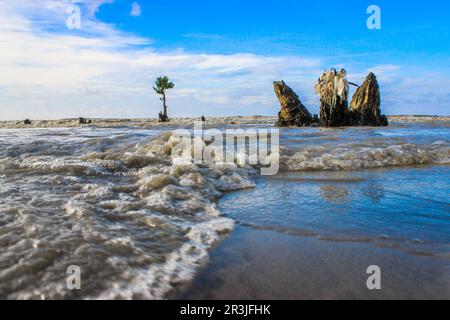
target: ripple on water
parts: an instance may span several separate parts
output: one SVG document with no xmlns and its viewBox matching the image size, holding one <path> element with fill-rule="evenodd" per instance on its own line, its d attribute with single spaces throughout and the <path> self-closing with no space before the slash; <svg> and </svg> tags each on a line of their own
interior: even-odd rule
<svg viewBox="0 0 450 320">
<path fill-rule="evenodd" d="M 170 151 L 179 148 L 179 141 L 168 132 L 122 128 L 108 129 L 0 130 L 0 298 L 21 299 L 40 298 L 163 298 L 170 292 L 191 279 L 199 268 L 207 262 L 209 250 L 233 229 L 234 221 L 253 227 L 301 236 L 312 236 L 335 241 L 370 241 L 378 245 L 399 248 L 413 252 L 438 254 L 448 242 L 448 167 L 431 167 L 430 171 L 417 169 L 385 171 L 385 167 L 421 164 L 448 164 L 449 154 L 448 130 L 441 130 L 427 139 L 425 132 L 429 127 L 414 127 L 414 135 L 404 133 L 405 125 L 381 131 L 373 128 L 332 130 L 316 129 L 281 130 L 282 169 L 300 172 L 263 179 L 254 177 L 252 168 L 233 165 L 196 166 L 184 163 L 171 163 Z M 69 265 L 79 265 L 83 271 L 82 295 L 66 290 L 66 270 Z M 381 167 L 380 171 L 351 171 L 356 169 Z M 220 209 L 215 202 L 225 194 Z"/>
</svg>

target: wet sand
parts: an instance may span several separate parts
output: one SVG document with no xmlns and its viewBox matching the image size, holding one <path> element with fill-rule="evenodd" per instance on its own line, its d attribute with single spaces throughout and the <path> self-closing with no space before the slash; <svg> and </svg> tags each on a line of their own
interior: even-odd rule
<svg viewBox="0 0 450 320">
<path fill-rule="evenodd" d="M 199 272 L 191 285 L 178 295 L 183 299 L 270 299 L 450 299 L 450 253 L 448 243 L 448 214 L 449 204 L 445 196 L 448 185 L 448 166 L 418 166 L 393 169 L 389 168 L 350 172 L 304 172 L 256 179 L 256 188 L 228 194 L 217 203 L 223 215 L 236 221 L 237 225 L 233 233 L 211 252 L 209 264 Z M 369 290 L 366 285 L 369 275 L 365 272 L 371 264 L 381 267 L 381 290 Z"/>
<path fill-rule="evenodd" d="M 102 127 L 141 127 L 145 128 L 158 127 L 166 127 L 174 125 L 191 125 L 195 121 L 200 121 L 200 118 L 174 118 L 168 123 L 161 123 L 155 118 L 117 119 L 95 118 L 88 119 L 92 123 L 79 125 L 79 118 L 73 118 L 71 119 L 49 120 L 35 120 L 31 119 L 31 125 L 25 124 L 23 120 L 5 121 L 0 121 L 0 128 L 9 128 L 13 129 L 22 128 L 70 128 L 83 126 Z M 229 124 L 233 125 L 252 124 L 274 124 L 277 118 L 273 116 L 234 116 L 230 117 L 207 117 L 204 125 L 222 125 Z M 440 116 L 426 116 L 405 115 L 389 116 L 389 122 L 416 123 L 423 123 L 446 122 L 450 122 L 450 117 Z"/>
<path fill-rule="evenodd" d="M 406 254 L 395 249 L 381 248 L 365 243 L 323 241 L 315 238 L 303 237 L 269 231 L 255 230 L 251 228 L 238 226 L 231 237 L 224 241 L 211 254 L 210 264 L 199 273 L 193 282 L 178 298 L 185 299 L 236 299 L 240 300 L 267 299 L 429 299 L 450 299 L 450 264 L 437 263 L 433 257 Z M 382 290 L 369 290 L 366 285 L 368 274 L 366 274 L 367 267 L 374 264 L 380 265 Z"/>
</svg>

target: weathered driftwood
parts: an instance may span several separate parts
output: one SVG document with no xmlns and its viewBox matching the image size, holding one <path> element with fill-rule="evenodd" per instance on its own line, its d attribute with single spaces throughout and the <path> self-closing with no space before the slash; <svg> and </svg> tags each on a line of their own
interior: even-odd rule
<svg viewBox="0 0 450 320">
<path fill-rule="evenodd" d="M 347 74 L 344 68 L 339 71 L 331 69 L 321 75 L 315 87 L 316 92 L 320 98 L 320 121 L 316 116 L 312 116 L 307 109 L 301 102 L 297 95 L 282 81 L 274 82 L 274 90 L 281 104 L 281 108 L 276 125 L 280 127 L 287 126 L 307 126 L 319 124 L 324 127 L 355 126 L 384 126 L 388 125 L 387 117 L 381 114 L 381 103 L 379 86 L 375 75 L 371 73 L 367 76 L 363 84 L 359 86 L 351 82 L 348 82 L 346 78 Z M 358 86 L 350 104 L 350 109 L 348 105 L 349 85 Z"/>
<path fill-rule="evenodd" d="M 345 69 L 341 69 L 338 73 L 334 68 L 323 73 L 319 79 L 315 87 L 316 91 L 320 98 L 321 105 L 320 106 L 320 125 L 324 127 L 335 127 L 348 125 L 348 99 L 347 101 L 349 86 L 346 77 L 346 73 Z"/>
<path fill-rule="evenodd" d="M 88 124 L 92 123 L 92 121 L 82 117 L 79 117 L 79 123 L 80 125 L 84 124 Z"/>
<path fill-rule="evenodd" d="M 381 114 L 381 107 L 380 109 L 381 101 L 379 87 L 376 77 L 373 73 L 369 73 L 364 82 L 356 91 L 352 98 L 350 105 L 350 110 L 349 119 L 350 125 L 369 126 L 388 126 L 388 121 L 386 116 Z"/>
<path fill-rule="evenodd" d="M 307 109 L 301 102 L 299 98 L 295 92 L 288 86 L 282 81 L 273 81 L 274 90 L 279 101 L 281 106 L 281 109 L 278 115 L 278 119 L 276 123 L 276 127 L 301 126 L 306 126 L 317 125 L 318 121 L 317 116 L 313 117 Z"/>
</svg>

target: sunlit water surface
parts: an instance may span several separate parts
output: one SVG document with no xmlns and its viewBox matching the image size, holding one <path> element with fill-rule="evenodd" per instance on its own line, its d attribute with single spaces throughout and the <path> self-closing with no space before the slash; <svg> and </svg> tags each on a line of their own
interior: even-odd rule
<svg viewBox="0 0 450 320">
<path fill-rule="evenodd" d="M 0 130 L 0 298 L 19 299 L 90 298 L 164 298 L 173 290 L 191 280 L 199 268 L 207 263 L 210 250 L 232 232 L 235 223 L 258 229 L 304 237 L 316 237 L 324 241 L 342 241 L 371 243 L 375 246 L 393 248 L 409 254 L 432 256 L 446 264 L 450 258 L 450 128 L 448 124 L 394 124 L 388 128 L 306 129 L 284 129 L 280 131 L 281 156 L 280 171 L 277 176 L 262 177 L 247 168 L 224 166 L 173 165 L 168 153 L 172 147 L 169 132 L 130 128 L 105 128 Z M 82 290 L 72 291 L 66 289 L 66 268 L 75 264 L 82 269 Z"/>
</svg>

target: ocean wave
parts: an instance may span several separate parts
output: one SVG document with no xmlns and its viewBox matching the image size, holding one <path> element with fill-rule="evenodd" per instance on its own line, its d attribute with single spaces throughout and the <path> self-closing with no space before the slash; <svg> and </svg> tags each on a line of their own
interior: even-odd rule
<svg viewBox="0 0 450 320">
<path fill-rule="evenodd" d="M 387 143 L 386 142 L 371 142 L 354 144 L 332 145 L 322 145 L 310 147 L 305 147 L 298 151 L 291 151 L 292 155 L 285 155 L 282 159 L 285 168 L 292 171 L 333 170 L 352 170 L 401 166 L 431 164 L 450 164 L 450 144 L 446 141 L 437 141 L 431 144 L 395 143 Z"/>
<path fill-rule="evenodd" d="M 164 263 L 151 264 L 146 268 L 135 270 L 132 277 L 127 277 L 117 281 L 108 288 L 93 298 L 121 298 L 129 299 L 138 297 L 148 299 L 162 299 L 178 285 L 191 280 L 198 268 L 207 262 L 209 249 L 233 229 L 234 221 L 220 216 L 215 202 L 224 192 L 249 188 L 254 186 L 248 171 L 235 165 L 213 165 L 201 167 L 187 162 L 174 162 L 171 157 L 172 151 L 179 148 L 180 140 L 174 139 L 170 133 L 164 133 L 147 143 L 140 144 L 132 151 L 122 153 L 91 155 L 83 158 L 96 164 L 100 160 L 111 159 L 118 161 L 129 169 L 136 169 L 132 173 L 137 179 L 134 185 L 133 197 L 141 211 L 162 213 L 157 223 L 160 228 L 161 221 L 182 233 L 185 239 L 175 250 L 167 254 Z M 102 186 L 88 186 L 89 195 L 107 194 L 111 188 Z M 131 239 L 126 239 L 125 245 L 132 245 Z M 107 203 L 117 208 L 118 203 Z"/>
<path fill-rule="evenodd" d="M 18 171 L 43 174 L 60 173 L 66 173 L 74 175 L 97 175 L 108 174 L 112 167 L 116 168 L 118 165 L 110 162 L 96 163 L 91 163 L 69 157 L 63 158 L 56 158 L 52 156 L 25 156 L 27 157 L 13 158 L 9 157 L 0 159 L 0 173 L 6 174 L 9 173 L 14 173 Z"/>
<path fill-rule="evenodd" d="M 255 187 L 253 176 L 257 171 L 252 166 L 233 164 L 195 164 L 170 157 L 185 147 L 169 131 L 149 140 L 131 145 L 109 146 L 100 150 L 84 149 L 72 141 L 81 156 L 29 154 L 19 152 L 17 157 L 0 158 L 0 194 L 4 200 L 0 205 L 0 211 L 6 213 L 0 222 L 1 229 L 0 246 L 0 298 L 21 299 L 55 299 L 72 298 L 72 293 L 64 288 L 67 266 L 73 264 L 86 268 L 84 283 L 88 298 L 141 299 L 164 299 L 170 293 L 192 279 L 198 269 L 208 261 L 209 250 L 233 230 L 234 221 L 222 216 L 216 204 L 223 193 Z M 349 170 L 418 164 L 450 164 L 450 150 L 448 141 L 437 141 L 430 144 L 392 143 L 378 142 L 308 146 L 298 149 L 280 148 L 281 168 L 288 170 Z M 6 258 L 7 252 L 14 252 L 15 259 Z M 36 290 L 35 285 L 43 279 L 44 283 Z"/>
<path fill-rule="evenodd" d="M 0 206 L 0 211 L 8 212 L 14 207 L 19 208 L 6 223 L 15 227 L 3 229 L 0 246 L 3 250 L 25 258 L 20 263 L 12 262 L 0 272 L 0 296 L 15 299 L 57 299 L 70 298 L 73 292 L 63 289 L 66 275 L 64 268 L 71 264 L 80 265 L 84 271 L 84 285 L 88 287 L 86 298 L 143 299 L 162 299 L 179 286 L 192 279 L 197 269 L 207 262 L 209 250 L 233 229 L 234 221 L 222 216 L 216 205 L 217 200 L 226 192 L 254 187 L 250 169 L 232 165 L 195 165 L 191 163 L 173 160 L 171 152 L 180 148 L 180 141 L 167 132 L 136 145 L 123 146 L 77 156 L 50 156 L 27 154 L 0 159 L 0 177 L 7 182 L 0 187 L 0 193 L 6 201 Z M 17 247 L 23 235 L 37 241 Z M 41 281 L 44 276 L 47 280 L 37 289 L 29 289 L 32 283 Z M 98 282 L 93 280 L 94 275 L 105 284 L 89 287 L 89 281 Z M 58 262 L 52 265 L 56 254 Z M 21 287 L 16 286 L 21 281 L 25 281 Z M 45 253 L 48 248 L 52 254 Z M 30 266 L 25 271 L 24 265 Z"/>
<path fill-rule="evenodd" d="M 182 226 L 190 231 L 186 235 L 187 241 L 174 251 L 167 255 L 163 263 L 151 265 L 148 269 L 143 269 L 139 270 L 130 278 L 123 281 L 117 281 L 111 286 L 99 295 L 91 298 L 98 299 L 135 299 L 136 297 L 144 299 L 164 299 L 176 286 L 188 283 L 195 275 L 197 270 L 208 262 L 209 258 L 209 250 L 221 239 L 221 235 L 227 234 L 234 228 L 234 224 L 233 220 L 225 218 L 218 218 L 216 219 L 194 224 L 185 224 Z"/>
</svg>

